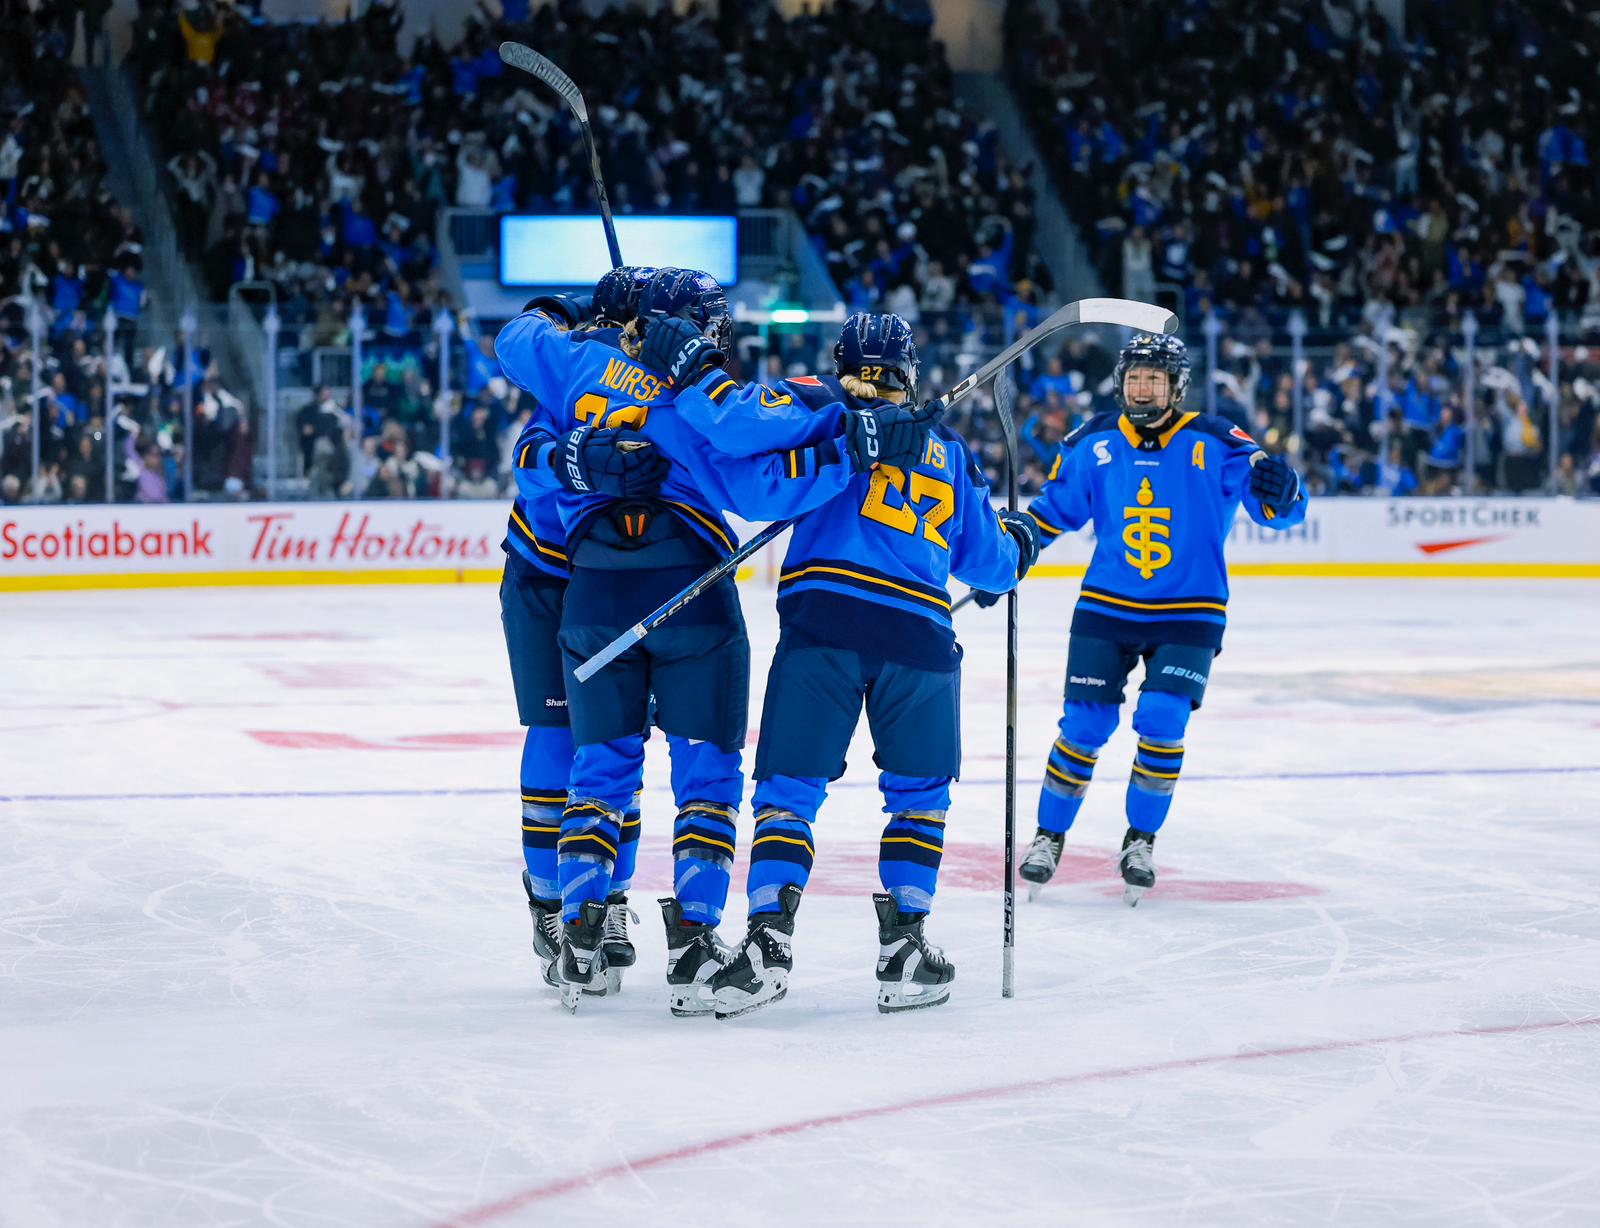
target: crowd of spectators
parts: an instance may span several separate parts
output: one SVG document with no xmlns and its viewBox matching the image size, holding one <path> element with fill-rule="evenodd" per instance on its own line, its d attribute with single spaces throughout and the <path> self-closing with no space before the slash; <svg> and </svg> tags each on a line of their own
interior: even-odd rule
<svg viewBox="0 0 1600 1228">
<path fill-rule="evenodd" d="M 1147 299 L 1161 282 L 1179 287 L 1190 320 L 1213 309 L 1243 323 L 1280 326 L 1295 308 L 1320 327 L 1349 327 L 1383 309 L 1403 318 L 1454 307 L 1513 333 L 1537 327 L 1552 309 L 1574 319 L 1600 308 L 1595 276 L 1600 208 L 1589 141 L 1600 126 L 1600 104 L 1592 87 L 1600 25 L 1566 0 L 1414 0 L 1404 36 L 1358 0 L 1322 0 L 1295 11 L 1238 0 L 1134 0 L 1108 8 L 1075 0 L 1011 0 L 1006 19 L 1007 63 L 1069 208 L 1096 237 L 1106 283 Z"/>
<path fill-rule="evenodd" d="M 143 239 L 128 209 L 113 197 L 82 80 L 69 62 L 82 18 L 84 57 L 94 60 L 105 9 L 99 4 L 0 5 L 0 502 L 92 502 L 106 499 L 109 408 L 112 498 L 157 502 L 183 496 L 184 449 L 174 347 L 151 334 L 143 278 Z M 194 456 L 188 465 L 196 491 L 222 491 L 248 431 L 247 417 L 196 355 Z M 105 344 L 109 317 L 114 344 Z"/>
<path fill-rule="evenodd" d="M 1139 299 L 1170 295 L 1198 351 L 1202 319 L 1213 314 L 1226 330 L 1219 370 L 1197 377 L 1196 400 L 1214 379 L 1217 403 L 1271 446 L 1297 453 L 1318 490 L 1398 494 L 1483 490 L 1600 493 L 1600 452 L 1595 437 L 1597 367 L 1582 342 L 1600 343 L 1600 203 L 1590 146 L 1600 113 L 1591 87 L 1600 23 L 1564 0 L 1420 0 L 1407 6 L 1407 31 L 1393 31 L 1373 5 L 1324 0 L 1294 12 L 1230 0 L 1135 1 L 1109 9 L 1072 0 L 1011 0 L 1005 30 L 1007 66 L 1067 204 L 1094 243 L 1105 283 Z M 1292 438 L 1295 383 L 1285 331 L 1295 312 L 1308 324 L 1307 365 L 1299 374 L 1305 439 Z M 1467 316 L 1478 327 L 1477 405 L 1465 412 Z M 1545 327 L 1555 312 L 1564 330 L 1556 381 L 1547 378 Z"/>
<path fill-rule="evenodd" d="M 617 212 L 710 211 L 789 204 L 798 210 L 849 304 L 933 317 L 964 305 L 1036 301 L 1049 276 L 1032 252 L 1034 191 L 1028 174 L 1007 163 L 994 132 L 962 112 L 926 7 L 842 1 L 789 20 L 767 5 L 644 11 L 613 5 L 598 13 L 572 0 L 531 10 L 525 0 L 480 8 L 451 48 L 428 33 L 402 49 L 398 5 L 380 0 L 352 21 L 270 24 L 246 10 L 205 0 L 141 0 L 130 63 L 141 85 L 147 127 L 162 143 L 173 210 L 214 298 L 267 281 L 288 345 L 303 352 L 348 346 L 357 305 L 368 325 L 359 420 L 347 395 L 340 411 L 359 442 L 341 484 L 358 493 L 372 484 L 359 467 L 375 448 L 387 458 L 399 433 L 428 490 L 484 489 L 489 466 L 481 431 L 502 441 L 516 424 L 516 403 L 474 334 L 450 345 L 464 360 L 448 359 L 461 401 L 441 406 L 427 384 L 438 361 L 436 319 L 454 310 L 441 283 L 434 239 L 440 209 L 452 206 L 537 212 L 593 209 L 592 184 L 572 117 L 546 90 L 500 64 L 495 47 L 508 36 L 540 47 L 584 88 Z M 333 474 L 331 459 L 316 474 L 320 490 Z"/>
<path fill-rule="evenodd" d="M 388 327 L 401 328 L 435 303 L 433 221 L 441 206 L 557 212 L 593 209 L 592 185 L 570 113 L 530 79 L 504 69 L 495 48 L 507 36 L 536 45 L 579 81 L 594 116 L 612 204 L 620 212 L 722 212 L 766 205 L 795 205 L 851 300 L 940 309 L 958 301 L 999 302 L 1021 280 L 1048 278 L 1032 251 L 1034 222 L 1030 174 L 1007 163 L 992 127 L 978 125 L 954 100 L 953 78 L 925 7 L 841 0 L 790 20 L 768 5 L 643 10 L 613 5 L 596 14 L 573 0 L 529 10 L 526 0 L 479 11 L 453 48 L 426 33 L 403 52 L 397 5 L 379 0 L 354 21 L 270 24 L 209 0 L 142 0 L 133 54 L 152 126 L 162 135 L 186 234 L 204 251 L 214 292 L 246 279 L 272 279 L 326 329 L 337 328 L 340 300 L 366 296 Z"/>
</svg>

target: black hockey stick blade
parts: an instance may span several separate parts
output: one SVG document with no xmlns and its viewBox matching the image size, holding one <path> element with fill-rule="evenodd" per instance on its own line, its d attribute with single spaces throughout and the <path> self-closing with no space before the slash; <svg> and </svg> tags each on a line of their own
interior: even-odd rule
<svg viewBox="0 0 1600 1228">
<path fill-rule="evenodd" d="M 956 385 L 944 398 L 948 404 L 953 404 L 987 382 L 1033 347 L 1066 328 L 1081 324 L 1115 324 L 1150 333 L 1170 334 L 1178 330 L 1178 320 L 1175 314 L 1158 306 L 1133 300 L 1108 298 L 1089 298 L 1068 303 L 1014 342 L 999 354 Z"/>
<path fill-rule="evenodd" d="M 507 41 L 499 45 L 499 56 L 505 64 L 534 76 L 560 94 L 581 122 L 588 123 L 586 106 L 580 90 L 569 76 L 546 57 L 519 43 Z"/>
</svg>

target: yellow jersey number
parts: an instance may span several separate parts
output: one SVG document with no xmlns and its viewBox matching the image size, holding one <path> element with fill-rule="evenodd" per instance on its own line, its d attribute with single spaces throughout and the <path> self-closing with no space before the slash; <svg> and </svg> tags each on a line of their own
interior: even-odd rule
<svg viewBox="0 0 1600 1228">
<path fill-rule="evenodd" d="M 595 425 L 610 428 L 631 427 L 638 430 L 645 425 L 649 410 L 647 405 L 629 405 L 608 413 L 609 405 L 606 397 L 597 393 L 588 393 L 578 398 L 573 409 L 580 425 Z"/>
<path fill-rule="evenodd" d="M 913 470 L 908 481 L 906 472 L 895 466 L 881 465 L 872 471 L 867 495 L 860 510 L 862 516 L 900 532 L 915 534 L 920 526 L 924 538 L 948 551 L 949 545 L 938 528 L 950 519 L 954 509 L 954 489 L 948 482 Z M 929 499 L 933 505 L 925 509 L 917 506 Z M 891 501 L 889 494 L 892 487 L 896 497 Z"/>
</svg>

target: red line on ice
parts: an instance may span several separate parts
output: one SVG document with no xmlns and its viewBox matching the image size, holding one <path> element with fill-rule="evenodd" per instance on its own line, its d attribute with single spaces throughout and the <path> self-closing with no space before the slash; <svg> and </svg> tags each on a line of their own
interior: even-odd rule
<svg viewBox="0 0 1600 1228">
<path fill-rule="evenodd" d="M 601 1167 L 530 1188 L 439 1222 L 434 1228 L 462 1228 L 489 1223 L 512 1212 L 584 1189 L 606 1180 L 738 1148 L 750 1143 L 919 1110 L 971 1103 L 1068 1086 L 1238 1062 L 1313 1054 L 1380 1045 L 1465 1037 L 1482 1037 L 1600 1026 L 1600 1015 L 1582 1018 L 1470 1028 L 1418 1032 L 1254 1050 L 1249 1052 L 1216 1054 L 1086 1072 L 944 1094 L 822 1116 L 740 1132 Z"/>
</svg>

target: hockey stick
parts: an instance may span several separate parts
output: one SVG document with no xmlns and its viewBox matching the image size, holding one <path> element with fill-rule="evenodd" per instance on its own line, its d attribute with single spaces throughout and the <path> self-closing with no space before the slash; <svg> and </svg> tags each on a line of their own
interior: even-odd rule
<svg viewBox="0 0 1600 1228">
<path fill-rule="evenodd" d="M 499 58 L 509 66 L 527 73 L 546 84 L 562 97 L 577 120 L 589 155 L 592 177 L 613 269 L 622 267 L 623 261 L 603 178 L 599 156 L 582 94 L 570 77 L 546 57 L 519 43 L 507 41 L 499 45 Z"/>
<path fill-rule="evenodd" d="M 1018 586 L 1013 586 L 1007 594 L 1006 719 L 1004 834 L 1004 865 L 1002 997 L 1014 997 L 1014 964 L 1015 822 L 1016 800 L 1016 734 L 1018 695 Z M 1008 467 L 1007 507 L 1014 514 L 1017 510 L 1019 499 L 1018 455 L 1009 374 L 1003 370 L 995 379 L 994 392 L 995 405 L 1003 428 Z"/>
<path fill-rule="evenodd" d="M 942 399 L 946 410 L 999 373 L 1029 349 L 1066 328 L 1081 323 L 1106 323 L 1169 333 L 1177 330 L 1176 315 L 1156 306 L 1124 299 L 1084 299 L 1064 306 L 951 389 Z M 574 670 L 577 681 L 584 682 L 646 636 L 654 628 L 710 586 L 731 573 L 743 561 L 794 523 L 794 518 L 773 523 L 699 579 L 644 618 Z M 1007 431 L 1010 450 L 1015 451 L 1013 432 Z"/>
</svg>

